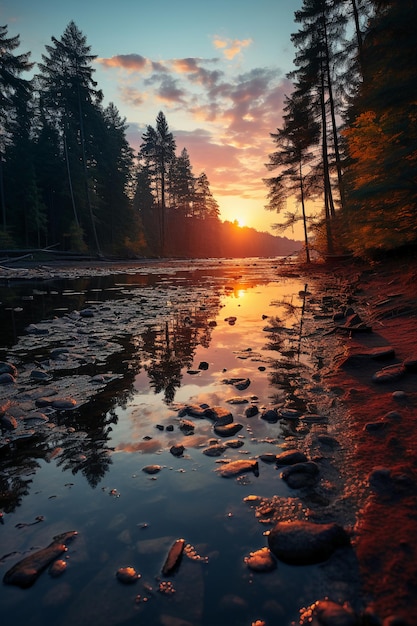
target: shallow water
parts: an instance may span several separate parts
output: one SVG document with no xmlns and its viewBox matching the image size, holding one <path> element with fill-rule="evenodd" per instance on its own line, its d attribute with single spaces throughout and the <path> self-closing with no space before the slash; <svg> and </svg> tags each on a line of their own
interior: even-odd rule
<svg viewBox="0 0 417 626">
<path fill-rule="evenodd" d="M 163 264 L 138 268 L 120 274 L 38 282 L 19 281 L 0 288 L 2 359 L 45 358 L 45 343 L 12 352 L 26 325 L 94 305 L 96 313 L 88 332 L 101 332 L 99 316 L 113 315 L 114 340 L 121 348 L 107 357 L 85 361 L 80 370 L 87 375 L 112 372 L 118 377 L 94 398 L 75 411 L 54 416 L 55 429 L 0 450 L 3 523 L 0 527 L 0 576 L 32 550 L 48 545 L 54 536 L 70 529 L 79 531 L 64 557 L 69 564 L 64 574 L 54 579 L 45 571 L 29 590 L 5 585 L 0 589 L 1 616 L 5 623 L 64 626 L 134 624 L 177 626 L 250 625 L 258 619 L 270 624 L 288 624 L 297 619 L 299 609 L 317 599 L 311 585 L 317 566 L 299 568 L 281 564 L 271 573 L 257 573 L 248 569 L 243 558 L 265 545 L 268 526 L 259 522 L 247 495 L 296 497 L 280 478 L 276 465 L 259 462 L 259 476 L 250 473 L 234 478 L 222 478 L 217 471 L 220 459 L 255 459 L 261 454 L 283 450 L 289 433 L 279 424 L 244 415 L 247 404 L 228 404 L 231 398 L 240 396 L 262 408 L 296 401 L 301 379 L 314 371 L 314 355 L 309 355 L 300 335 L 303 318 L 303 279 L 280 277 L 280 265 L 272 260 L 249 259 Z M 210 439 L 218 439 L 209 419 L 187 416 L 195 425 L 194 434 L 186 436 L 179 428 L 178 409 L 184 404 L 228 407 L 243 428 L 234 438 L 243 441 L 241 448 L 229 449 L 218 459 L 202 454 Z M 184 558 L 173 576 L 162 578 L 161 569 L 172 543 L 182 537 L 205 559 Z M 115 579 L 117 569 L 133 565 L 142 576 L 134 585 L 123 585 Z M 250 386 L 242 392 L 223 381 L 233 378 L 249 378 Z M 153 476 L 143 471 L 144 465 L 159 464 L 162 470 Z M 172 445 L 184 445 L 184 455 L 178 458 L 169 452 Z M 172 583 L 165 593 L 160 581 Z M 270 326 L 280 327 L 281 331 L 267 332 Z"/>
</svg>

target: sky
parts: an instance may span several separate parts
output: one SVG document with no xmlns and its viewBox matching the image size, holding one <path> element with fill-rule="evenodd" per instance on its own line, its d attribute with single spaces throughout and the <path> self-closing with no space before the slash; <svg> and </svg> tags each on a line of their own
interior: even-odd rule
<svg viewBox="0 0 417 626">
<path fill-rule="evenodd" d="M 176 140 L 178 156 L 185 147 L 189 154 L 194 176 L 206 173 L 213 194 L 219 205 L 221 219 L 277 234 L 271 226 L 281 221 L 281 216 L 264 208 L 267 203 L 267 187 L 262 180 L 271 175 L 265 166 L 275 148 L 270 135 L 281 126 L 284 97 L 291 94 L 291 84 L 286 76 L 293 68 L 294 51 L 290 36 L 300 28 L 294 21 L 294 12 L 302 7 L 301 0 L 72 0 L 0 0 L 0 24 L 8 26 L 8 36 L 20 35 L 20 46 L 14 53 L 31 52 L 30 61 L 37 63 L 54 36 L 59 40 L 71 19 L 83 33 L 94 56 L 94 77 L 104 94 L 104 105 L 113 102 L 128 125 L 127 138 L 135 150 L 139 149 L 142 135 L 148 125 L 155 126 L 156 115 L 162 111 Z M 280 234 L 293 238 L 303 238 L 297 226 Z"/>
</svg>

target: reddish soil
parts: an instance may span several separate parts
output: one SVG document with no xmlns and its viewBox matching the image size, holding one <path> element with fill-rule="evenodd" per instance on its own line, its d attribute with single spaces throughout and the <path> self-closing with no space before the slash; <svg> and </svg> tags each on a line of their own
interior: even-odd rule
<svg viewBox="0 0 417 626">
<path fill-rule="evenodd" d="M 363 494 L 359 501 L 359 509 L 353 535 L 353 541 L 359 563 L 365 597 L 370 601 L 373 610 L 382 620 L 392 615 L 403 618 L 411 625 L 417 614 L 417 371 L 410 371 L 401 379 L 388 383 L 376 383 L 372 381 L 372 373 L 394 362 L 401 362 L 412 357 L 417 358 L 417 260 L 394 260 L 374 264 L 367 268 L 353 264 L 343 268 L 323 268 L 324 279 L 329 283 L 332 275 L 351 286 L 354 300 L 353 307 L 372 328 L 372 333 L 357 333 L 343 340 L 345 353 L 327 378 L 327 383 L 340 390 L 341 403 L 346 415 L 342 428 L 351 445 L 349 460 L 353 486 L 356 480 Z M 387 345 L 395 349 L 395 358 L 385 361 L 362 360 L 346 362 L 346 356 L 363 352 L 370 348 Z M 386 424 L 382 427 L 373 429 L 368 425 L 382 421 Z M 385 469 L 374 474 L 370 481 L 370 476 L 377 468 Z M 393 392 L 404 391 L 402 396 Z"/>
</svg>

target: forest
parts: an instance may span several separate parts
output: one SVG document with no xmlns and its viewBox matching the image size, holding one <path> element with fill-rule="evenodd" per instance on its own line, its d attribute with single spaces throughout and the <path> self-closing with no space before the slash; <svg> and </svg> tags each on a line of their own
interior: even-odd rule
<svg viewBox="0 0 417 626">
<path fill-rule="evenodd" d="M 137 155 L 126 139 L 127 124 L 113 103 L 103 106 L 104 96 L 94 78 L 94 59 L 86 37 L 72 21 L 59 39 L 52 37 L 39 63 L 31 62 L 31 52 L 19 54 L 20 36 L 8 36 L 8 25 L 0 27 L 0 250 L 43 248 L 93 255 L 131 258 L 147 256 L 205 257 L 234 256 L 285 256 L 304 245 L 307 262 L 312 250 L 327 254 L 352 254 L 363 257 L 417 243 L 416 203 L 417 199 L 417 43 L 414 31 L 417 15 L 416 0 L 304 0 L 294 19 L 299 28 L 291 37 L 295 49 L 294 70 L 288 74 L 293 90 L 286 96 L 281 125 L 271 135 L 272 153 L 266 156 L 266 209 L 282 215 L 277 230 L 284 229 L 301 220 L 305 234 L 302 244 L 219 220 L 219 207 L 204 171 L 195 176 L 186 147 L 178 152 L 175 138 L 162 111 L 144 133 Z M 285 210 L 287 198 L 296 198 L 296 208 L 292 213 Z M 310 205 L 318 208 L 311 215 Z"/>
</svg>

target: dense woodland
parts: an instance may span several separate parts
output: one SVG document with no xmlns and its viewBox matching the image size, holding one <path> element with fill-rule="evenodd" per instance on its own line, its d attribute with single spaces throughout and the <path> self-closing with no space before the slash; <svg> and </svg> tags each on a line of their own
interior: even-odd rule
<svg viewBox="0 0 417 626">
<path fill-rule="evenodd" d="M 146 129 L 137 155 L 126 140 L 127 125 L 114 104 L 103 106 L 103 94 L 94 80 L 94 59 L 85 36 L 72 21 L 59 39 L 53 37 L 37 65 L 31 61 L 31 53 L 19 53 L 20 37 L 8 35 L 8 26 L 0 26 L 0 249 L 45 247 L 104 256 L 221 256 L 288 255 L 299 246 L 292 241 L 219 220 L 219 208 L 204 172 L 194 175 L 186 147 L 179 151 L 163 111 Z M 293 71 L 289 75 L 294 89 L 286 97 L 282 124 L 271 135 L 273 149 L 266 167 L 273 174 L 266 178 L 268 209 L 282 214 L 283 228 L 303 220 L 307 261 L 312 248 L 331 254 L 350 252 L 361 256 L 417 242 L 417 42 L 415 35 L 417 4 L 414 0 L 305 0 L 294 18 L 300 29 L 291 36 L 296 52 Z M 295 197 L 299 208 L 292 213 L 283 211 L 288 197 Z"/>
</svg>

